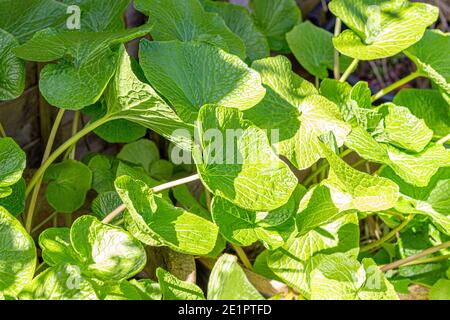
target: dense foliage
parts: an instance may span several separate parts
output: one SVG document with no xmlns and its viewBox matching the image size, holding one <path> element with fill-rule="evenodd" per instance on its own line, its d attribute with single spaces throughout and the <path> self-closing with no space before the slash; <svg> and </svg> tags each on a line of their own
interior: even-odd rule
<svg viewBox="0 0 450 320">
<path fill-rule="evenodd" d="M 127 29 L 122 18 L 130 0 L 0 0 L 0 100 L 16 99 L 25 91 L 25 61 L 45 63 L 38 82 L 41 95 L 59 110 L 39 169 L 25 182 L 26 154 L 2 129 L 0 141 L 0 299 L 398 299 L 413 283 L 428 287 L 430 299 L 450 299 L 450 151 L 445 147 L 450 138 L 450 34 L 428 28 L 439 18 L 439 8 L 421 2 L 376 0 L 332 0 L 328 7 L 336 18 L 335 34 L 304 20 L 295 0 L 251 0 L 248 7 L 220 1 L 200 0 L 134 0 L 134 7 L 149 18 L 143 26 Z M 403 53 L 417 66 L 417 71 L 374 95 L 366 82 L 345 82 L 360 62 L 391 57 Z M 115 155 L 88 153 L 77 160 L 76 145 L 80 139 L 92 132 L 108 143 L 122 143 L 121 151 Z M 53 146 L 64 112 L 75 114 L 73 136 L 58 147 Z M 418 76 L 430 79 L 431 89 L 401 89 L 392 102 L 379 103 L 380 98 Z M 385 226 L 378 238 L 362 238 L 363 230 L 374 216 Z M 148 129 L 169 141 L 168 158 L 147 135 Z M 124 44 L 141 37 L 138 60 L 127 53 Z M 314 84 L 293 71 L 290 54 L 309 74 Z M 66 217 L 66 226 L 45 227 L 58 215 Z M 46 201 L 49 209 L 43 221 L 36 220 L 37 213 Z M 90 116 L 90 122 L 78 131 L 79 114 Z M 196 264 L 208 279 L 195 281 Z"/>
</svg>

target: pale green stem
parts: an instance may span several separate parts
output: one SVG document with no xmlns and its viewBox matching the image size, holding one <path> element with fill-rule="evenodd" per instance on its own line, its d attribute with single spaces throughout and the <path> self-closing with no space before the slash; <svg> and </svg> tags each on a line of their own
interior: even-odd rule
<svg viewBox="0 0 450 320">
<path fill-rule="evenodd" d="M 394 262 L 386 265 L 381 268 L 381 271 L 385 272 L 390 270 L 395 269 L 403 265 L 411 263 L 411 262 L 427 256 L 434 253 L 447 248 L 450 247 L 450 241 L 449 241 L 436 246 L 432 247 L 425 250 L 419 253 L 400 260 Z"/>
<path fill-rule="evenodd" d="M 199 175 L 197 174 L 184 178 L 172 181 L 152 188 L 153 193 L 158 193 L 171 188 L 184 184 L 195 181 L 200 179 Z M 103 223 L 107 224 L 109 223 L 116 217 L 126 209 L 126 208 L 125 204 L 122 204 L 119 206 L 106 216 L 102 221 Z"/>
<path fill-rule="evenodd" d="M 420 76 L 420 72 L 414 72 L 409 75 L 403 78 L 383 89 L 379 91 L 379 92 L 372 96 L 372 102 L 374 102 L 384 96 L 396 89 L 415 79 Z"/>
<path fill-rule="evenodd" d="M 315 86 L 318 91 L 320 86 L 320 81 L 318 77 L 316 75 L 315 80 Z"/>
<path fill-rule="evenodd" d="M 359 60 L 355 58 L 346 70 L 342 76 L 339 80 L 341 82 L 345 82 L 350 75 L 356 68 L 359 62 Z"/>
<path fill-rule="evenodd" d="M 429 263 L 438 262 L 444 260 L 450 259 L 450 254 L 446 254 L 446 255 L 437 256 L 429 258 L 423 259 L 418 260 L 410 262 L 411 263 L 406 263 L 405 266 L 410 265 L 415 265 Z"/>
<path fill-rule="evenodd" d="M 6 138 L 7 137 L 6 132 L 3 126 L 2 125 L 0 121 L 0 137 Z"/>
<path fill-rule="evenodd" d="M 71 136 L 74 136 L 77 132 L 78 130 L 80 113 L 79 111 L 75 111 L 72 125 L 72 129 Z M 65 157 L 66 158 L 73 160 L 75 159 L 76 151 L 76 144 L 78 143 L 74 143 L 67 151 Z"/>
<path fill-rule="evenodd" d="M 386 165 L 381 165 L 379 169 L 372 174 L 375 176 L 379 176 L 379 174 L 388 166 Z"/>
<path fill-rule="evenodd" d="M 365 159 L 361 159 L 359 160 L 350 166 L 353 166 L 351 167 L 356 168 L 363 164 L 367 162 L 367 160 Z"/>
<path fill-rule="evenodd" d="M 32 229 L 31 234 L 32 234 L 37 231 L 43 226 L 51 220 L 52 220 L 53 217 L 59 213 L 56 211 L 51 214 L 51 215 L 46 218 L 40 223 Z"/>
<path fill-rule="evenodd" d="M 374 242 L 363 247 L 361 247 L 360 252 L 366 252 L 379 247 L 387 241 L 394 237 L 397 233 L 404 229 L 414 217 L 414 215 L 409 215 L 400 225 L 390 231 L 390 232 L 380 239 Z"/>
<path fill-rule="evenodd" d="M 253 271 L 253 267 L 245 252 L 241 247 L 231 244 L 231 245 L 235 251 L 245 267 L 249 270 Z"/>
<path fill-rule="evenodd" d="M 334 76 L 335 80 L 339 80 L 340 76 L 340 57 L 339 53 L 335 48 L 334 50 Z M 340 19 L 338 18 L 336 18 L 336 20 L 334 32 L 334 37 L 336 37 L 340 34 L 342 26 L 342 23 Z"/>
<path fill-rule="evenodd" d="M 36 181 L 28 208 L 25 225 L 26 231 L 30 232 L 32 228 L 33 218 L 36 208 L 37 201 L 39 194 L 40 188 L 42 181 L 41 175 Z M 59 109 L 58 113 L 55 120 L 47 143 L 41 163 L 43 164 L 49 157 L 54 144 L 55 138 L 63 118 L 65 111 L 64 109 Z"/>
<path fill-rule="evenodd" d="M 448 134 L 448 135 L 442 138 L 435 143 L 438 145 L 443 145 L 447 143 L 450 139 L 450 134 Z"/>
</svg>

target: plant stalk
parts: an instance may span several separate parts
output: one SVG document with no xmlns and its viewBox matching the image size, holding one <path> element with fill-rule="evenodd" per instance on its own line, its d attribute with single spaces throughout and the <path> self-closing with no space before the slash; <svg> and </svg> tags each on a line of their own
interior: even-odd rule
<svg viewBox="0 0 450 320">
<path fill-rule="evenodd" d="M 200 179 L 199 175 L 197 174 L 196 174 L 191 176 L 173 181 L 154 187 L 152 190 L 154 193 L 158 193 L 165 190 L 184 184 L 195 181 Z M 110 223 L 113 219 L 123 212 L 126 208 L 125 204 L 122 204 L 115 209 L 105 217 L 102 221 L 102 222 L 106 224 Z"/>
<path fill-rule="evenodd" d="M 359 62 L 359 60 L 355 58 L 346 70 L 342 76 L 339 80 L 339 82 L 345 82 L 350 75 L 356 68 Z"/>
<path fill-rule="evenodd" d="M 340 57 L 339 53 L 335 48 L 334 50 L 334 69 L 333 69 L 335 81 L 340 79 Z M 342 21 L 338 18 L 336 18 L 334 33 L 334 37 L 336 37 L 341 33 L 342 25 Z"/>
<path fill-rule="evenodd" d="M 420 76 L 420 73 L 416 71 L 392 84 L 385 88 L 379 91 L 379 92 L 372 96 L 371 101 L 372 99 L 372 103 L 391 92 L 396 89 L 417 78 Z"/>
<path fill-rule="evenodd" d="M 43 176 L 39 176 L 35 184 L 30 202 L 28 208 L 25 225 L 26 231 L 31 232 L 33 220 L 34 215 L 39 194 L 40 188 L 42 181 Z M 49 157 L 55 141 L 56 136 L 64 115 L 65 111 L 64 109 L 59 109 L 58 113 L 55 120 L 51 130 L 50 134 L 44 153 L 41 164 L 44 164 Z"/>
<path fill-rule="evenodd" d="M 432 247 L 425 250 L 415 255 L 413 255 L 404 259 L 399 260 L 381 267 L 381 271 L 385 272 L 390 270 L 395 269 L 401 266 L 412 262 L 426 256 L 439 251 L 446 248 L 450 247 L 450 241 L 449 241 L 436 246 Z"/>
<path fill-rule="evenodd" d="M 232 246 L 234 251 L 235 251 L 245 267 L 249 270 L 252 271 L 253 269 L 253 267 L 244 250 L 240 247 L 233 244 L 230 245 Z"/>
<path fill-rule="evenodd" d="M 4 128 L 1 123 L 0 121 L 0 138 L 5 138 L 7 137 L 6 132 Z"/>
<path fill-rule="evenodd" d="M 436 142 L 436 145 L 443 145 L 447 143 L 450 139 L 450 134 L 448 134 L 448 135 L 442 138 Z"/>
</svg>

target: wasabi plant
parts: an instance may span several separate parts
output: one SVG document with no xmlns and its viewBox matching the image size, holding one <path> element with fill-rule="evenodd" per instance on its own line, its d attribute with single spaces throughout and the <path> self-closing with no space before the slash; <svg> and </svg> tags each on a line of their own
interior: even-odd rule
<svg viewBox="0 0 450 320">
<path fill-rule="evenodd" d="M 26 154 L 0 125 L 0 299 L 260 300 L 265 299 L 398 299 L 414 283 L 430 288 L 429 299 L 450 299 L 450 150 L 446 147 L 450 139 L 450 34 L 429 28 L 439 19 L 439 8 L 422 2 L 375 0 L 331 0 L 328 8 L 336 18 L 334 34 L 304 19 L 295 0 L 250 0 L 247 7 L 221 1 L 199 0 L 134 0 L 134 7 L 149 18 L 145 25 L 126 29 L 123 17 L 130 0 L 0 0 L 0 100 L 13 100 L 25 90 L 25 62 L 43 63 L 38 86 L 42 97 L 58 110 L 39 168 L 28 173 Z M 346 82 L 360 62 L 392 57 L 404 53 L 417 67 L 415 72 L 377 92 L 372 92 L 367 82 Z M 109 143 L 121 143 L 121 151 L 114 155 L 95 153 L 80 155 L 76 151 L 79 140 L 92 133 Z M 54 143 L 64 115 L 73 112 L 73 135 L 57 147 Z M 390 102 L 379 100 L 419 76 L 430 79 L 431 89 L 401 89 Z M 138 58 L 128 55 L 124 44 L 140 38 Z M 196 268 L 200 263 L 207 271 L 208 284 L 196 283 Z M 306 80 L 294 71 L 288 53 L 310 74 Z M 367 231 L 371 223 L 383 224 L 375 235 Z M 80 116 L 89 116 L 90 122 L 79 129 Z M 147 138 L 150 129 L 158 139 Z"/>
</svg>

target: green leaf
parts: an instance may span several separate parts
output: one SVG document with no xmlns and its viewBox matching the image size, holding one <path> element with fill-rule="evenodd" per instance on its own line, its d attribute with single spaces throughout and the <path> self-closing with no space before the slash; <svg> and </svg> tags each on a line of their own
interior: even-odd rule
<svg viewBox="0 0 450 320">
<path fill-rule="evenodd" d="M 58 60 L 58 64 L 47 64 L 41 72 L 40 83 L 40 91 L 50 104 L 64 109 L 77 110 L 94 103 L 99 99 L 113 75 L 119 60 L 117 50 L 111 50 L 116 46 L 147 34 L 151 28 L 147 25 L 137 28 L 120 31 L 89 32 L 75 31 L 58 31 L 51 29 L 46 29 L 35 34 L 30 41 L 14 49 L 15 54 L 22 59 L 41 62 Z"/>
<path fill-rule="evenodd" d="M 427 30 L 420 41 L 406 50 L 405 53 L 416 65 L 420 74 L 432 80 L 436 84 L 448 95 L 450 95 L 450 58 L 448 54 L 442 54 L 450 51 L 450 33 L 444 33 L 439 30 Z"/>
<path fill-rule="evenodd" d="M 322 157 L 322 153 L 318 137 L 331 131 L 334 133 L 339 146 L 343 145 L 345 137 L 350 131 L 351 127 L 343 121 L 336 105 L 325 98 L 318 95 L 314 86 L 291 71 L 291 65 L 288 59 L 282 56 L 255 61 L 251 66 L 261 74 L 267 93 L 263 100 L 255 107 L 245 112 L 245 117 L 260 128 L 266 130 L 271 142 L 281 155 L 285 156 L 293 165 L 300 169 L 305 169 L 309 167 Z"/>
<path fill-rule="evenodd" d="M 164 300 L 206 300 L 202 291 L 197 285 L 187 282 L 182 281 L 172 275 L 168 272 L 161 268 L 156 269 L 156 273 L 161 289 L 162 294 Z"/>
<path fill-rule="evenodd" d="M 88 162 L 88 166 L 92 173 L 92 187 L 97 193 L 101 193 L 115 190 L 114 188 L 115 172 L 117 168 L 117 160 L 112 157 L 100 154 L 92 157 Z"/>
<path fill-rule="evenodd" d="M 18 46 L 18 41 L 10 34 L 0 28 L 0 64 L 2 67 L 0 70 L 0 100 L 11 100 L 17 98 L 22 94 L 25 86 L 25 63 L 16 57 L 12 51 L 14 47 Z"/>
<path fill-rule="evenodd" d="M 15 216 L 17 216 L 23 212 L 25 208 L 25 203 L 26 183 L 23 178 L 16 183 L 10 187 L 11 193 L 9 196 L 2 198 L 0 196 L 0 206 L 4 207 L 8 212 Z"/>
<path fill-rule="evenodd" d="M 379 143 L 366 131 L 360 127 L 354 127 L 350 135 L 348 135 L 345 143 L 347 147 L 355 151 L 363 158 L 373 162 L 385 164 L 389 166 L 403 179 L 407 182 L 420 187 L 427 185 L 434 174 L 438 171 L 440 167 L 450 166 L 450 151 L 445 149 L 443 146 L 431 145 L 427 147 L 420 153 L 408 153 L 400 150 L 390 145 Z"/>
<path fill-rule="evenodd" d="M 201 128 L 198 127 L 201 147 L 197 144 L 193 153 L 196 164 L 203 183 L 214 195 L 220 196 L 245 209 L 256 211 L 270 211 L 280 207 L 288 201 L 297 185 L 298 181 L 287 165 L 279 159 L 270 146 L 265 132 L 243 119 L 243 115 L 239 110 L 216 105 L 206 105 L 200 111 L 199 120 L 202 124 Z M 216 142 L 204 133 L 213 128 L 215 133 L 222 139 L 226 137 L 227 141 Z M 232 137 L 225 132 L 229 130 L 235 130 Z"/>
<path fill-rule="evenodd" d="M 290 32 L 285 35 L 290 48 L 298 61 L 309 73 L 321 79 L 328 78 L 328 69 L 333 71 L 334 65 L 334 49 L 332 41 L 332 34 L 326 30 L 316 26 L 307 21 L 294 27 Z M 346 70 L 352 61 L 347 56 L 340 56 L 340 68 L 342 72 Z"/>
<path fill-rule="evenodd" d="M 131 143 L 124 146 L 117 156 L 118 159 L 132 164 L 140 166 L 147 172 L 149 172 L 151 164 L 160 159 L 159 149 L 153 141 L 146 139 L 142 139 Z"/>
<path fill-rule="evenodd" d="M 22 292 L 19 297 L 23 300 L 99 300 L 93 285 L 85 276 L 81 275 L 79 266 L 65 264 L 63 265 L 59 265 L 49 268 L 37 276 Z"/>
<path fill-rule="evenodd" d="M 285 35 L 296 25 L 302 21 L 301 12 L 297 4 L 294 0 L 273 0 L 269 1 L 265 0 L 251 0 L 250 5 L 256 25 L 268 39 L 270 47 L 273 51 L 278 51 L 285 52 L 290 50 L 286 42 Z"/>
<path fill-rule="evenodd" d="M 429 300 L 450 300 L 450 280 L 444 279 L 440 279 L 440 280 L 436 282 L 430 290 L 429 295 Z"/>
<path fill-rule="evenodd" d="M 149 16 L 149 20 L 153 22 L 153 27 L 151 33 L 154 40 L 159 41 L 179 40 L 184 42 L 188 42 L 192 41 L 196 42 L 201 41 L 210 42 L 217 45 L 223 49 L 244 59 L 246 55 L 243 41 L 229 29 L 221 17 L 215 13 L 206 12 L 198 0 L 186 0 L 182 1 L 176 0 L 136 0 L 135 3 L 137 9 Z"/>
<path fill-rule="evenodd" d="M 55 0 L 23 0 L 19 2 L 15 0 L 2 0 L 0 3 L 0 28 L 12 34 L 21 43 L 28 41 L 33 35 L 36 32 L 49 27 L 61 27 L 65 25 L 67 16 L 66 17 L 67 6 Z"/>
<path fill-rule="evenodd" d="M 419 119 L 412 114 L 408 108 L 395 105 L 391 103 L 387 103 L 378 107 L 377 109 L 382 115 L 381 128 L 376 128 L 382 132 L 374 135 L 375 139 L 379 142 L 384 142 L 403 149 L 414 152 L 420 152 L 431 142 L 433 135 L 433 131 L 428 128 L 423 120 Z"/>
<path fill-rule="evenodd" d="M 435 139 L 442 138 L 450 133 L 450 112 L 449 105 L 442 97 L 439 91 L 435 90 L 419 89 L 402 89 L 394 98 L 393 102 L 398 105 L 404 106 L 408 108 L 414 116 L 425 121 L 427 127 L 433 130 Z"/>
<path fill-rule="evenodd" d="M 94 32 L 118 30 L 124 29 L 124 23 L 123 16 L 129 4 L 129 0 L 61 0 L 68 5 L 76 5 L 80 7 L 81 14 L 80 25 L 82 30 L 86 29 Z"/>
<path fill-rule="evenodd" d="M 351 167 L 347 164 L 338 156 L 325 147 L 323 149 L 331 168 L 328 179 L 324 180 L 322 183 L 330 189 L 332 199 L 335 204 L 341 211 L 355 209 L 362 212 L 374 212 L 386 210 L 394 207 L 399 196 L 399 187 L 393 182 L 388 179 L 381 177 L 372 176 L 366 173 L 361 172 Z"/>
<path fill-rule="evenodd" d="M 122 204 L 121 198 L 116 191 L 108 191 L 99 194 L 92 202 L 91 207 L 92 212 L 99 220 L 103 220 L 106 216 Z M 115 223 L 119 221 L 124 217 L 121 213 L 110 222 Z"/>
<path fill-rule="evenodd" d="M 128 282 L 131 284 L 135 287 L 140 295 L 142 300 L 161 300 L 162 296 L 161 290 L 159 284 L 149 279 L 141 279 L 139 280 L 133 279 Z"/>
<path fill-rule="evenodd" d="M 336 252 L 349 252 L 356 256 L 359 249 L 359 223 L 356 213 L 351 213 L 343 216 L 326 225 L 317 228 L 299 236 L 292 236 L 286 244 L 282 248 L 269 252 L 267 259 L 268 266 L 272 271 L 288 285 L 298 290 L 303 295 L 308 298 L 310 297 L 310 273 L 317 264 L 320 258 L 316 256 L 320 253 L 329 254 Z"/>
<path fill-rule="evenodd" d="M 48 228 L 42 232 L 39 236 L 39 245 L 42 251 L 42 257 L 45 262 L 50 266 L 63 265 L 67 263 L 73 265 L 81 265 L 82 261 L 78 255 L 74 250 L 70 241 L 70 228 Z"/>
<path fill-rule="evenodd" d="M 37 258 L 35 245 L 33 240 L 22 226 L 20 222 L 10 214 L 2 207 L 0 207 L 0 293 L 4 295 L 14 296 L 18 295 L 25 286 L 32 280 L 35 270 Z"/>
<path fill-rule="evenodd" d="M 67 160 L 61 163 L 51 165 L 46 171 L 44 177 L 44 181 L 49 182 L 46 191 L 46 198 L 48 202 L 56 211 L 64 213 L 72 213 L 80 208 L 85 202 L 87 192 L 91 189 L 92 179 L 92 171 L 85 165 L 83 163 L 72 160 Z"/>
<path fill-rule="evenodd" d="M 392 284 L 386 280 L 382 271 L 380 270 L 372 259 L 363 259 L 361 264 L 355 258 L 342 253 L 334 253 L 336 254 L 324 256 L 321 260 L 319 264 L 311 273 L 311 300 L 397 300 L 399 299 Z"/>
<path fill-rule="evenodd" d="M 73 223 L 70 233 L 70 237 L 73 248 L 84 261 L 83 274 L 97 278 L 103 281 L 119 281 L 125 279 L 131 278 L 142 270 L 146 263 L 146 254 L 144 249 L 140 242 L 135 239 L 123 229 L 104 224 L 91 216 L 82 216 Z"/>
<path fill-rule="evenodd" d="M 140 81 L 137 75 L 134 73 L 130 56 L 122 50 L 119 64 L 114 77 L 105 92 L 105 101 L 107 108 L 107 112 L 104 118 L 113 121 L 119 119 L 125 119 L 141 125 L 152 130 L 166 138 L 181 148 L 191 150 L 193 131 L 193 125 L 184 123 L 172 109 L 155 91 L 151 86 Z M 185 134 L 181 133 L 177 134 L 178 130 L 183 130 Z"/>
<path fill-rule="evenodd" d="M 388 178 L 396 183 L 400 187 L 400 191 L 402 195 L 396 207 L 397 211 L 408 213 L 416 213 L 428 216 L 446 234 L 450 235 L 450 202 L 448 196 L 450 189 L 450 168 L 442 168 L 434 175 L 426 186 L 420 188 L 407 182 L 396 174 L 391 168 L 385 168 L 381 173 L 381 175 Z"/>
<path fill-rule="evenodd" d="M 263 296 L 257 291 L 247 278 L 243 270 L 237 262 L 237 257 L 229 254 L 224 254 L 218 259 L 211 272 L 211 273 L 208 285 L 208 300 L 264 300 Z"/>
<path fill-rule="evenodd" d="M 109 143 L 131 143 L 145 136 L 147 132 L 147 129 L 141 125 L 124 119 L 118 119 L 116 120 L 112 120 L 102 125 L 94 130 L 94 133 L 102 139 Z M 84 108 L 81 111 L 90 117 L 90 121 L 94 122 L 103 118 L 107 113 L 107 107 L 103 100 Z"/>
<path fill-rule="evenodd" d="M 152 246 L 159 245 L 165 245 L 178 252 L 194 255 L 208 255 L 214 248 L 217 240 L 218 232 L 218 228 L 211 222 L 201 217 L 174 206 L 159 195 L 154 195 L 150 187 L 140 180 L 136 180 L 126 176 L 121 176 L 115 182 L 117 191 L 128 210 L 131 219 L 134 223 L 130 231 L 142 241 Z M 146 241 L 150 237 L 150 244 Z M 139 236 L 142 233 L 146 238 Z M 137 236 L 134 231 L 138 232 Z"/>
<path fill-rule="evenodd" d="M 0 199 L 11 195 L 12 191 L 11 187 L 15 184 L 22 178 L 22 174 L 25 169 L 26 165 L 26 155 L 24 151 L 15 143 L 13 139 L 9 138 L 0 138 L 0 162 L 2 165 L 0 168 Z"/>
<path fill-rule="evenodd" d="M 247 56 L 250 61 L 261 59 L 270 56 L 270 51 L 269 44 L 266 38 L 256 26 L 247 9 L 241 6 L 222 2 L 214 2 L 209 0 L 204 2 L 204 7 L 206 11 L 218 13 L 220 17 L 224 20 L 227 26 L 244 41 Z"/>
<path fill-rule="evenodd" d="M 371 60 L 384 58 L 394 56 L 419 41 L 422 37 L 427 27 L 437 20 L 439 13 L 438 8 L 425 3 L 412 3 L 408 1 L 397 1 L 393 2 L 384 0 L 333 0 L 329 5 L 330 11 L 344 22 L 350 29 L 344 31 L 338 36 L 333 39 L 333 43 L 336 49 L 343 54 L 356 59 L 363 60 Z"/>
<path fill-rule="evenodd" d="M 292 218 L 280 225 L 269 227 L 258 221 L 261 215 L 267 214 L 271 214 L 272 212 L 286 210 L 282 207 L 273 211 L 268 213 L 264 212 L 259 213 L 243 209 L 231 203 L 220 196 L 215 196 L 212 205 L 212 213 L 215 224 L 219 226 L 219 231 L 223 237 L 233 244 L 240 246 L 249 246 L 259 240 L 268 248 L 273 250 L 283 245 L 285 241 L 295 229 L 295 224 Z M 292 215 L 294 211 L 293 209 L 290 214 Z"/>
<path fill-rule="evenodd" d="M 174 170 L 174 166 L 170 161 L 162 159 L 161 159 L 152 163 L 150 167 L 150 175 L 156 179 L 159 180 L 168 180 L 172 177 Z"/>
<path fill-rule="evenodd" d="M 261 80 L 259 74 L 250 68 L 236 56 L 231 55 L 216 47 L 201 43 L 187 43 L 174 41 L 168 42 L 156 42 L 142 41 L 140 47 L 140 62 L 147 78 L 155 89 L 165 97 L 175 108 L 182 119 L 189 123 L 193 123 L 196 119 L 200 108 L 206 104 L 219 104 L 224 106 L 243 110 L 251 108 L 263 98 L 265 91 L 261 84 Z"/>
<path fill-rule="evenodd" d="M 352 86 L 346 82 L 339 82 L 338 80 L 330 79 L 325 79 L 321 82 L 320 89 L 320 94 L 333 102 L 338 106 L 345 121 L 354 125 L 359 125 L 369 130 L 373 130 L 379 123 L 381 119 L 381 115 L 377 111 L 372 109 L 371 96 L 372 94 L 367 82 L 361 81 Z"/>
</svg>

